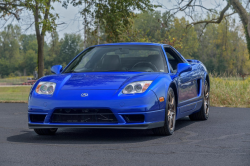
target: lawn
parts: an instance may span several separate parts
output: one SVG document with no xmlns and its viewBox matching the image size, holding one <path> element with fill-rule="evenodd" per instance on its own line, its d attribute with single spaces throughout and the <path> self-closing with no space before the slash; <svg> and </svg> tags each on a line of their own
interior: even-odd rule
<svg viewBox="0 0 250 166">
<path fill-rule="evenodd" d="M 19 85 L 23 83 L 23 82 L 27 82 L 28 77 L 29 78 L 31 78 L 34 76 L 21 76 L 19 77 L 12 77 L 1 79 L 0 80 L 0 85 Z"/>
<path fill-rule="evenodd" d="M 211 81 L 210 79 L 211 85 L 211 97 L 210 99 L 211 105 L 216 106 L 238 107 L 250 107 L 250 77 L 244 81 L 240 79 L 227 79 L 211 77 Z"/>
<path fill-rule="evenodd" d="M 236 107 L 250 107 L 250 77 L 244 81 L 240 79 L 228 79 L 216 77 L 210 77 L 211 90 L 210 97 L 210 101 L 212 106 L 217 106 Z M 21 86 L 17 87 L 0 87 L 0 102 L 27 102 L 28 100 L 28 93 L 29 95 L 30 86 Z"/>
<path fill-rule="evenodd" d="M 26 102 L 28 101 L 28 97 L 31 86 L 19 86 L 17 87 L 0 87 L 0 102 Z"/>
</svg>

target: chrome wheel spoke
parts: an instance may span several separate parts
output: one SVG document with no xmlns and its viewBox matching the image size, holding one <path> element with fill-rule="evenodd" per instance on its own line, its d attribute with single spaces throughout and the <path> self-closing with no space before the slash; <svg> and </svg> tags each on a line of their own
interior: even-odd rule
<svg viewBox="0 0 250 166">
<path fill-rule="evenodd" d="M 209 97 L 209 93 L 206 93 L 205 98 L 208 99 Z"/>
</svg>

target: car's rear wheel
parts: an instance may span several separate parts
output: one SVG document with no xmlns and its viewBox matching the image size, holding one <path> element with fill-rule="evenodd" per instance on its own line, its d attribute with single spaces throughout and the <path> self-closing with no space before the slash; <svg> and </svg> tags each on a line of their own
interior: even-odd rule
<svg viewBox="0 0 250 166">
<path fill-rule="evenodd" d="M 190 119 L 193 120 L 207 120 L 209 116 L 210 99 L 209 94 L 209 86 L 207 81 L 205 81 L 204 86 L 204 90 L 203 103 L 201 108 L 200 111 L 197 112 L 190 115 L 189 116 Z"/>
<path fill-rule="evenodd" d="M 57 128 L 52 128 L 50 129 L 34 129 L 35 132 L 39 135 L 53 135 L 57 132 Z"/>
<path fill-rule="evenodd" d="M 168 136 L 166 135 L 171 135 L 173 134 L 175 129 L 176 115 L 176 106 L 175 95 L 173 89 L 170 87 L 168 91 L 166 106 L 165 117 L 165 122 L 163 127 L 153 129 L 154 134 L 159 135 Z"/>
</svg>

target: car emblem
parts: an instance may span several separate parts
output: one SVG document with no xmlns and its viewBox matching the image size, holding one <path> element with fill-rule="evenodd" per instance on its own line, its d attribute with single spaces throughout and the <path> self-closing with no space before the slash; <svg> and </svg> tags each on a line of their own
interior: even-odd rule
<svg viewBox="0 0 250 166">
<path fill-rule="evenodd" d="M 82 92 L 81 97 L 87 97 L 88 95 L 88 93 L 83 93 Z"/>
</svg>

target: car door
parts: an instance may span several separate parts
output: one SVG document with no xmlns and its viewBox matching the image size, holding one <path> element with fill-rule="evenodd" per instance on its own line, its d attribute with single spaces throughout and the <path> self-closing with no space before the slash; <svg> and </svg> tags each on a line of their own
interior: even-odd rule
<svg viewBox="0 0 250 166">
<path fill-rule="evenodd" d="M 178 90 L 178 105 L 180 108 L 180 112 L 182 113 L 194 109 L 195 105 L 195 103 L 191 105 L 193 97 L 194 98 L 197 97 L 198 92 L 197 91 L 197 76 L 195 70 L 197 69 L 193 68 L 195 69 L 192 68 L 192 70 L 188 72 L 185 72 L 177 76 Z M 169 47 L 165 47 L 165 51 L 169 62 L 170 68 L 172 73 L 177 73 L 177 65 L 180 63 L 188 63 L 183 57 L 179 56 L 179 55 L 173 48 Z"/>
</svg>

